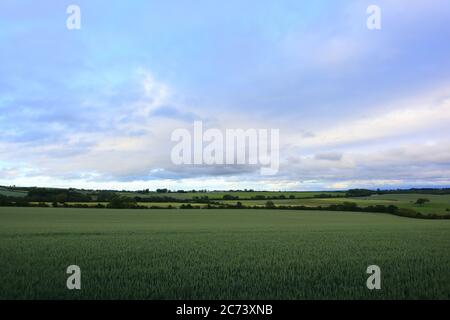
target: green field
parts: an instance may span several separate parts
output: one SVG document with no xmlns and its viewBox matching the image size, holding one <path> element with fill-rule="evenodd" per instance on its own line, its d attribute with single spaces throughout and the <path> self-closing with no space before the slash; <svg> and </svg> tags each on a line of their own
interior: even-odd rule
<svg viewBox="0 0 450 320">
<path fill-rule="evenodd" d="M 0 195 L 4 196 L 17 197 L 22 198 L 26 196 L 28 192 L 26 191 L 11 190 L 7 188 L 1 187 L 0 188 Z"/>
<path fill-rule="evenodd" d="M 208 192 L 191 192 L 179 193 L 175 192 L 167 193 L 161 193 L 151 192 L 147 194 L 139 194 L 135 192 L 119 192 L 119 194 L 132 197 L 139 196 L 143 197 L 165 196 L 180 200 L 193 199 L 196 197 L 200 198 L 207 196 L 211 200 L 222 200 L 224 195 L 230 195 L 239 197 L 241 199 L 249 199 L 253 197 L 260 196 L 271 197 L 284 195 L 285 197 L 294 196 L 297 198 L 310 198 L 320 194 L 321 195 L 325 194 L 335 196 L 344 196 L 346 192 L 340 191 L 325 192 L 311 191 L 265 191 L 254 191 L 250 192 L 238 191 L 210 191 Z"/>
<path fill-rule="evenodd" d="M 283 205 L 287 206 L 292 205 L 301 205 L 315 207 L 320 206 L 324 207 L 333 204 L 341 204 L 345 202 L 352 202 L 361 207 L 366 207 L 372 205 L 394 205 L 400 208 L 405 208 L 412 209 L 425 214 L 436 214 L 441 215 L 450 213 L 450 195 L 442 195 L 412 194 L 400 194 L 378 195 L 373 195 L 369 197 L 337 198 L 317 198 L 303 199 L 299 198 L 293 199 L 276 199 L 272 200 L 275 205 Z M 222 200 L 221 203 L 235 204 L 239 201 L 246 206 L 265 206 L 267 200 Z M 420 198 L 425 198 L 431 201 L 423 205 L 418 205 L 414 202 Z"/>
<path fill-rule="evenodd" d="M 450 221 L 411 219 L 384 214 L 307 211 L 247 210 L 135 210 L 36 208 L 0 208 L 0 299 L 46 299 L 50 298 L 73 299 L 314 299 L 330 298 L 335 299 L 420 299 L 450 299 Z M 66 267 L 73 264 L 79 265 L 82 271 L 82 290 L 66 290 Z M 366 288 L 366 267 L 372 264 L 380 266 L 382 273 L 382 289 L 371 291 Z"/>
<path fill-rule="evenodd" d="M 433 214 L 442 215 L 450 213 L 450 195 L 409 194 L 392 194 L 388 195 L 373 195 L 369 197 L 356 197 L 350 198 L 344 197 L 322 198 L 305 198 L 297 196 L 295 199 L 272 199 L 271 201 L 278 206 L 295 206 L 301 205 L 311 207 L 315 207 L 319 206 L 326 207 L 333 204 L 341 204 L 347 202 L 352 202 L 361 207 L 380 205 L 386 205 L 384 206 L 394 205 L 400 208 L 412 209 L 425 214 Z M 185 202 L 174 202 L 169 201 L 165 202 L 137 202 L 137 205 L 147 207 L 157 206 L 165 208 L 170 206 L 174 208 L 178 208 L 182 205 L 190 204 L 197 207 L 206 207 L 207 203 Z M 236 205 L 239 201 L 245 206 L 256 206 L 265 207 L 267 200 L 222 200 L 223 194 L 220 198 L 217 194 L 213 193 L 210 199 L 217 198 L 214 200 L 220 203 Z M 94 201 L 92 202 L 65 202 L 69 205 L 86 205 L 94 207 L 98 204 L 107 205 L 109 202 L 100 202 Z M 425 198 L 430 200 L 430 202 L 420 205 L 414 203 L 418 198 Z M 178 194 L 179 200 L 188 200 L 193 198 L 189 194 L 183 198 Z M 52 202 L 46 202 L 47 206 L 52 206 Z M 31 204 L 37 205 L 39 202 L 31 202 Z M 238 193 L 229 193 L 233 195 Z M 208 195 L 211 193 L 205 193 Z"/>
</svg>

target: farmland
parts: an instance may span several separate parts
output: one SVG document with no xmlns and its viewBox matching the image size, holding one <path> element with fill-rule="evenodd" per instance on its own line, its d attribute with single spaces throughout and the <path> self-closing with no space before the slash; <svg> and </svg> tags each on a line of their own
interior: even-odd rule
<svg viewBox="0 0 450 320">
<path fill-rule="evenodd" d="M 397 194 L 393 195 L 374 195 L 369 197 L 351 198 L 344 197 L 322 198 L 307 198 L 285 199 L 275 199 L 271 201 L 277 206 L 307 206 L 312 208 L 320 206 L 324 207 L 335 204 L 342 204 L 346 202 L 352 202 L 359 206 L 364 207 L 375 205 L 383 205 L 385 206 L 394 205 L 400 208 L 412 209 L 427 214 L 434 214 L 441 215 L 450 213 L 450 195 L 435 195 L 413 194 Z M 208 204 L 189 199 L 184 199 L 180 197 L 179 202 L 173 202 L 169 201 L 163 202 L 137 202 L 137 205 L 149 208 L 153 206 L 164 208 L 172 207 L 179 208 L 180 206 L 190 204 L 196 207 L 204 208 Z M 267 200 L 224 200 L 219 198 L 216 200 L 211 200 L 221 204 L 235 205 L 239 202 L 244 206 L 252 206 L 265 207 Z M 91 202 L 67 202 L 68 206 L 83 205 L 94 207 L 99 204 L 106 206 L 109 202 L 102 202 L 95 201 Z M 430 202 L 420 205 L 414 203 L 421 198 L 428 198 Z M 45 203 L 49 206 L 53 205 L 50 201 Z M 36 206 L 39 202 L 32 202 Z"/>
<path fill-rule="evenodd" d="M 7 188 L 1 187 L 0 188 L 0 195 L 7 196 L 15 197 L 19 197 L 21 198 L 26 196 L 27 195 L 27 191 L 19 190 L 11 190 Z"/>
<path fill-rule="evenodd" d="M 273 200 L 275 205 L 303 205 L 312 207 L 323 206 L 327 206 L 333 204 L 341 204 L 345 202 L 352 202 L 360 206 L 364 207 L 372 205 L 394 205 L 403 208 L 411 209 L 419 211 L 425 214 L 445 214 L 450 212 L 450 195 L 439 195 L 417 194 L 413 193 L 409 194 L 403 194 L 380 195 L 374 195 L 367 197 L 344 197 L 322 198 L 313 198 L 277 199 Z M 265 201 L 261 200 L 243 200 L 240 202 L 244 205 L 255 205 L 263 207 L 265 205 Z M 425 198 L 431 200 L 428 203 L 421 205 L 414 203 L 421 198 Z M 231 204 L 235 204 L 238 200 L 227 200 L 222 202 Z"/>
<path fill-rule="evenodd" d="M 36 188 L 0 187 L 0 206 L 32 206 L 118 208 L 150 208 L 154 209 L 165 208 L 206 208 L 210 209 L 241 208 L 259 208 L 266 207 L 269 200 L 271 207 L 283 209 L 293 208 L 300 209 L 338 210 L 381 212 L 407 211 L 397 215 L 426 218 L 450 218 L 450 189 L 377 190 L 379 191 L 357 189 L 345 191 L 255 191 L 251 190 L 207 191 L 203 190 L 197 191 L 172 191 L 160 188 L 157 192 L 148 190 L 130 191 Z M 354 210 L 350 210 L 349 204 L 358 207 Z M 348 208 L 336 208 L 336 206 L 344 206 Z M 390 211 L 388 207 L 392 207 Z"/>
<path fill-rule="evenodd" d="M 287 211 L 263 209 L 227 210 L 210 209 L 170 210 L 160 209 L 140 210 L 0 207 L 0 249 L 1 299 L 89 299 L 324 299 L 450 299 L 450 221 L 413 219 L 384 214 L 360 212 Z M 65 286 L 67 277 L 65 270 L 71 264 L 79 265 L 82 271 L 82 290 L 68 291 Z M 366 267 L 372 264 L 380 266 L 382 273 L 382 289 L 371 291 L 366 288 Z M 392 201 L 383 195 L 379 201 Z"/>
<path fill-rule="evenodd" d="M 166 195 L 174 198 L 184 200 L 190 200 L 206 196 L 212 200 L 222 200 L 224 195 L 230 195 L 236 197 L 240 199 L 246 199 L 259 196 L 268 197 L 278 197 L 282 195 L 287 198 L 290 196 L 293 196 L 297 198 L 310 198 L 322 194 L 333 196 L 344 196 L 345 192 L 338 191 L 328 192 L 306 191 L 290 191 L 292 192 L 286 191 L 281 192 L 273 191 L 251 191 L 247 192 L 241 191 L 210 191 L 208 192 L 186 192 L 180 193 L 176 192 L 172 192 Z M 136 196 L 136 192 L 121 192 L 122 195 L 132 197 Z M 148 194 L 148 196 L 153 196 L 159 194 L 153 192 Z"/>
</svg>

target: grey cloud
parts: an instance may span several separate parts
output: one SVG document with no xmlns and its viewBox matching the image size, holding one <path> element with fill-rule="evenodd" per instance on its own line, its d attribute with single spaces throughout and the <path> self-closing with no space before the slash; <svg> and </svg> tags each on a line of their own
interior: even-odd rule
<svg viewBox="0 0 450 320">
<path fill-rule="evenodd" d="M 340 161 L 342 158 L 343 154 L 339 152 L 328 152 L 326 153 L 320 153 L 315 155 L 314 158 L 317 160 L 321 160 L 336 161 Z"/>
</svg>

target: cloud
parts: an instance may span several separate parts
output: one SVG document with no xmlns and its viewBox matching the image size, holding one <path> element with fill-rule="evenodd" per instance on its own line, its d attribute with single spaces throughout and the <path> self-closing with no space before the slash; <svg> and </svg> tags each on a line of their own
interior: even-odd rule
<svg viewBox="0 0 450 320">
<path fill-rule="evenodd" d="M 0 4 L 0 38 L 9 45 L 2 48 L 0 70 L 0 184 L 86 186 L 136 188 L 166 185 L 175 188 L 193 188 L 318 189 L 381 185 L 392 186 L 448 184 L 449 168 L 448 142 L 450 115 L 449 57 L 450 52 L 448 20 L 450 5 L 422 0 L 405 3 L 380 0 L 378 4 L 382 10 L 382 31 L 372 32 L 366 29 L 366 2 L 352 1 L 343 4 L 326 1 L 308 2 L 228 2 L 219 10 L 203 3 L 185 5 L 161 4 L 156 11 L 145 1 L 135 1 L 132 6 L 113 3 L 105 13 L 101 4 L 87 2 L 82 6 L 87 14 L 101 13 L 98 19 L 89 21 L 89 32 L 69 33 L 60 24 L 64 6 L 47 3 L 38 6 L 7 2 Z M 194 120 L 204 120 L 205 127 L 223 129 L 230 128 L 281 129 L 281 165 L 279 175 L 261 178 L 258 168 L 250 166 L 173 166 L 170 160 L 170 133 L 177 128 L 189 128 Z M 169 13 L 177 19 L 166 19 Z"/>
<path fill-rule="evenodd" d="M 302 147 L 315 146 L 340 146 L 353 143 L 362 142 L 367 142 L 389 138 L 397 138 L 402 136 L 414 134 L 432 129 L 434 130 L 439 129 L 446 130 L 450 121 L 450 86 L 444 95 L 430 95 L 426 97 L 419 97 L 409 98 L 406 102 L 392 103 L 388 106 L 381 106 L 363 117 L 353 118 L 349 118 L 344 121 L 339 121 L 335 124 L 316 132 L 314 137 L 302 137 L 296 141 L 298 146 Z"/>
<path fill-rule="evenodd" d="M 316 154 L 314 157 L 315 160 L 321 160 L 336 161 L 340 161 L 342 158 L 342 153 L 336 152 L 327 152 L 329 153 L 324 153 Z"/>
<path fill-rule="evenodd" d="M 380 114 L 357 121 L 349 119 L 348 123 L 316 130 L 314 135 L 305 135 L 303 129 L 286 131 L 282 143 L 280 174 L 262 179 L 257 167 L 248 165 L 234 166 L 173 166 L 170 161 L 171 142 L 169 138 L 173 129 L 190 125 L 177 107 L 161 107 L 144 117 L 140 111 L 132 113 L 134 103 L 143 104 L 150 98 L 146 95 L 118 109 L 101 120 L 108 122 L 111 130 L 67 132 L 62 141 L 50 141 L 36 146 L 27 141 L 29 147 L 24 149 L 17 148 L 3 157 L 7 163 L 19 158 L 26 159 L 22 165 L 0 172 L 0 184 L 18 184 L 22 181 L 36 182 L 54 181 L 61 185 L 84 183 L 94 186 L 109 186 L 113 185 L 132 186 L 161 183 L 168 185 L 179 186 L 189 180 L 189 185 L 207 183 L 220 189 L 213 181 L 222 181 L 222 186 L 246 187 L 284 189 L 328 189 L 361 186 L 371 187 L 381 183 L 386 186 L 444 185 L 450 182 L 446 177 L 450 177 L 450 142 L 439 137 L 430 138 L 429 134 L 408 143 L 394 139 L 390 144 L 384 143 L 385 139 L 392 139 L 398 135 L 418 133 L 428 128 L 436 128 L 446 123 L 449 109 L 449 99 L 432 93 L 412 99 L 417 105 L 412 104 L 409 99 L 403 103 L 394 102 L 388 107 L 380 108 Z M 246 128 L 256 125 L 254 119 L 245 117 L 237 122 L 231 117 L 215 121 L 223 127 Z M 3 140 L 0 146 L 3 155 L 19 142 Z M 298 134 L 302 137 L 294 148 L 288 146 Z M 177 104 L 169 96 L 165 96 L 164 103 Z M 269 128 L 271 123 L 266 120 L 257 126 Z M 371 144 L 353 144 L 362 141 L 371 141 Z M 305 153 L 308 148 L 317 152 L 311 154 Z M 381 113 L 390 108 L 389 113 Z"/>
</svg>

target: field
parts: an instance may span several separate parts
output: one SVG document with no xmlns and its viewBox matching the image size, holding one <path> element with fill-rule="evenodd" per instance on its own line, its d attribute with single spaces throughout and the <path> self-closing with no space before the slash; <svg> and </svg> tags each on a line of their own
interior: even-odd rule
<svg viewBox="0 0 450 320">
<path fill-rule="evenodd" d="M 278 199 L 272 200 L 275 205 L 301 205 L 314 207 L 321 206 L 328 206 L 332 204 L 341 204 L 345 202 L 352 202 L 361 207 L 366 207 L 372 205 L 394 205 L 400 208 L 405 208 L 412 209 L 425 214 L 446 214 L 450 213 L 450 195 L 440 195 L 418 194 L 410 193 L 412 194 L 400 194 L 378 195 L 373 195 L 369 197 L 352 197 L 346 198 L 342 197 L 334 198 L 312 198 L 304 199 L 300 198 L 292 199 Z M 252 205 L 264 206 L 267 200 L 222 200 L 221 202 L 232 204 L 234 204 L 238 201 L 247 206 Z M 420 198 L 425 198 L 431 201 L 422 205 L 415 204 L 415 201 Z"/>
<path fill-rule="evenodd" d="M 82 206 L 93 207 L 98 205 L 107 206 L 113 197 L 128 199 L 137 206 L 167 208 L 167 207 L 178 208 L 188 205 L 199 208 L 207 206 L 208 202 L 217 208 L 222 204 L 236 206 L 239 201 L 243 207 L 265 207 L 270 199 L 277 206 L 291 206 L 320 207 L 325 208 L 331 205 L 340 205 L 346 202 L 352 202 L 360 208 L 366 208 L 370 206 L 394 206 L 400 209 L 412 210 L 423 215 L 431 215 L 450 216 L 450 190 L 428 189 L 416 189 L 395 191 L 377 192 L 366 190 L 370 196 L 364 196 L 352 197 L 348 191 L 220 191 L 199 191 L 169 192 L 165 189 L 159 192 L 151 191 L 107 191 L 75 189 L 70 190 L 50 188 L 45 189 L 8 187 L 0 185 L 0 202 L 8 202 L 13 205 L 19 199 L 35 206 L 44 203 L 48 206 L 66 206 L 78 207 Z M 427 199 L 426 203 L 420 204 L 415 203 L 419 199 Z"/>
<path fill-rule="evenodd" d="M 260 191 L 247 192 L 239 191 L 213 191 L 211 192 L 187 192 L 179 193 L 175 192 L 165 193 L 161 193 L 151 192 L 147 193 L 133 192 L 114 192 L 115 194 L 133 199 L 137 199 L 135 204 L 145 207 L 159 207 L 163 208 L 168 207 L 179 208 L 180 206 L 189 204 L 196 207 L 206 207 L 207 205 L 205 198 L 214 203 L 220 203 L 224 204 L 235 205 L 239 202 L 244 206 L 254 206 L 265 207 L 268 200 L 272 201 L 277 206 L 286 206 L 327 207 L 331 205 L 342 204 L 345 202 L 351 202 L 362 208 L 379 205 L 387 206 L 392 205 L 404 209 L 411 209 L 426 215 L 434 214 L 439 215 L 450 215 L 450 194 L 403 193 L 377 194 L 365 197 L 346 197 L 345 192 L 338 191 L 328 192 L 278 192 L 270 191 L 266 192 Z M 90 202 L 82 201 L 77 202 L 71 201 L 64 202 L 70 206 L 82 205 L 94 207 L 99 204 L 108 205 L 108 201 L 97 201 L 97 196 L 95 192 L 90 192 L 82 190 L 77 191 L 90 196 L 91 198 Z M 0 195 L 18 197 L 23 198 L 27 195 L 27 191 L 13 189 L 9 189 L 5 187 L 0 187 Z M 49 200 L 47 201 L 30 201 L 31 204 L 36 205 L 40 202 L 45 202 L 48 206 L 52 206 L 53 201 Z M 421 198 L 429 200 L 430 201 L 423 204 L 416 204 L 416 201 Z M 233 200 L 224 200 L 224 196 L 235 197 Z M 264 196 L 263 200 L 257 198 Z M 155 198 L 160 200 L 155 201 Z M 326 195 L 330 197 L 323 197 Z"/>
<path fill-rule="evenodd" d="M 89 299 L 328 299 L 450 299 L 450 221 L 412 219 L 383 214 L 310 211 L 244 210 L 139 210 L 37 208 L 0 208 L 0 299 Z M 72 264 L 80 265 L 82 273 L 82 290 L 66 290 L 66 267 Z M 380 266 L 382 273 L 382 289 L 371 291 L 366 288 L 366 267 L 372 264 Z"/>
<path fill-rule="evenodd" d="M 222 200 L 224 195 L 230 195 L 238 197 L 241 199 L 245 199 L 257 196 L 261 196 L 270 197 L 284 195 L 285 197 L 294 196 L 297 198 L 309 198 L 320 194 L 324 194 L 336 196 L 344 196 L 346 192 L 336 191 L 328 192 L 306 191 L 291 191 L 293 192 L 285 191 L 253 191 L 249 192 L 239 191 L 211 191 L 207 192 L 187 192 L 181 193 L 173 192 L 160 194 L 162 193 L 151 192 L 148 194 L 139 194 L 143 197 L 162 196 L 167 196 L 173 198 L 182 200 L 189 199 L 193 199 L 196 197 L 200 198 L 206 196 L 212 200 Z M 134 197 L 137 195 L 136 192 L 120 192 L 121 195 Z"/>
<path fill-rule="evenodd" d="M 19 197 L 21 198 L 26 196 L 27 195 L 27 191 L 17 191 L 9 190 L 8 188 L 0 187 L 0 195 L 6 196 Z"/>
</svg>

